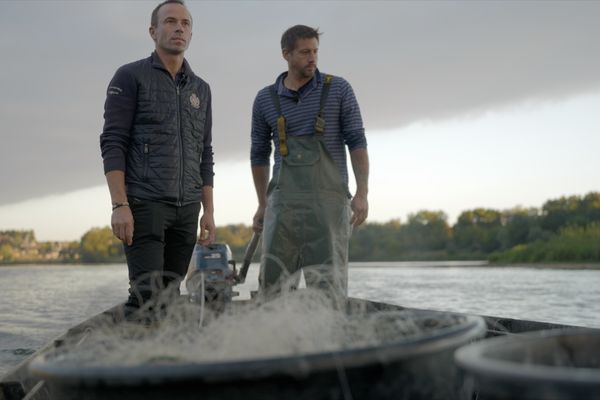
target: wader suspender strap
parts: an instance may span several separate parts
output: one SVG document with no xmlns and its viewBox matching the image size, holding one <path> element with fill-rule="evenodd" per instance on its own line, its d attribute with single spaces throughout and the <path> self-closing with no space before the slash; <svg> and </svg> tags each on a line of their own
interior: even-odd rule
<svg viewBox="0 0 600 400">
<path fill-rule="evenodd" d="M 324 84 L 321 95 L 319 112 L 317 115 L 315 123 L 315 130 L 317 134 L 323 134 L 325 130 L 325 120 L 323 117 L 323 112 L 328 94 L 331 84 L 333 77 L 332 75 L 326 75 Z"/>
<path fill-rule="evenodd" d="M 277 129 L 279 141 L 279 147 L 280 155 L 283 157 L 287 156 L 288 152 L 286 141 L 286 121 L 284 116 L 282 113 L 278 94 L 275 88 L 275 85 L 273 85 L 270 91 L 274 104 L 279 115 L 277 119 Z"/>
<path fill-rule="evenodd" d="M 283 158 L 288 155 L 288 151 L 286 141 L 286 120 L 282 112 L 278 94 L 273 84 L 270 91 L 276 110 L 279 115 L 277 119 L 277 130 L 279 142 L 279 148 L 280 154 Z M 325 120 L 323 117 L 323 112 L 330 87 L 333 79 L 333 75 L 326 75 L 324 84 L 321 95 L 320 104 L 320 108 L 315 123 L 315 130 L 317 134 L 323 134 L 325 130 Z"/>
</svg>

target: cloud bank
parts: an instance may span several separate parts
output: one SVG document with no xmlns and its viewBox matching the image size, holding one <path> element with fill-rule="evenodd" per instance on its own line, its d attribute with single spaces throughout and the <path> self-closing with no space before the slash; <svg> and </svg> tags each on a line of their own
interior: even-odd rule
<svg viewBox="0 0 600 400">
<path fill-rule="evenodd" d="M 249 151 L 249 127 L 252 101 L 257 91 L 271 82 L 286 67 L 280 55 L 279 36 L 289 26 L 299 23 L 320 27 L 322 31 L 319 65 L 322 71 L 342 76 L 351 82 L 359 99 L 368 132 L 401 128 L 424 119 L 434 121 L 475 114 L 523 102 L 556 101 L 585 92 L 600 92 L 600 2 L 511 2 L 273 2 L 267 1 L 187 2 L 194 19 L 194 35 L 187 57 L 196 73 L 211 83 L 213 97 L 216 174 L 220 163 L 247 159 Z M 0 98 L 1 144 L 0 149 L 0 205 L 18 202 L 26 199 L 98 185 L 104 181 L 97 137 L 102 130 L 105 88 L 118 66 L 148 56 L 154 47 L 147 33 L 150 12 L 158 2 L 138 1 L 112 2 L 30 1 L 0 3 L 0 52 L 3 56 Z"/>
</svg>

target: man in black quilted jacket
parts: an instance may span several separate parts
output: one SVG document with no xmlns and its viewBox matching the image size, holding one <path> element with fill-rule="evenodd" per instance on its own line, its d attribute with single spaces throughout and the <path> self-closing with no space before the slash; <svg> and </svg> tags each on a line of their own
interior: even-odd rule
<svg viewBox="0 0 600 400">
<path fill-rule="evenodd" d="M 126 313 L 132 313 L 170 285 L 177 292 L 187 269 L 195 243 L 209 244 L 214 241 L 215 231 L 213 200 L 213 171 L 211 95 L 209 85 L 193 73 L 184 56 L 192 37 L 192 18 L 183 1 L 171 0 L 159 4 L 152 13 L 149 33 L 155 43 L 155 50 L 150 57 L 120 67 L 109 84 L 105 106 L 104 127 L 100 140 L 105 173 L 112 201 L 111 225 L 114 235 L 123 242 L 129 271 L 130 293 L 126 306 Z M 203 214 L 200 220 L 200 237 L 197 238 L 199 213 L 202 208 Z"/>
</svg>

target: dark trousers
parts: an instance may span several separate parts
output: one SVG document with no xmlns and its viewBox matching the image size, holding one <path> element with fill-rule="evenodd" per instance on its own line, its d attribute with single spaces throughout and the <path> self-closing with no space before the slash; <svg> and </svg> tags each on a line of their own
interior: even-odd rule
<svg viewBox="0 0 600 400">
<path fill-rule="evenodd" d="M 129 272 L 130 294 L 126 306 L 130 311 L 139 307 L 150 300 L 154 299 L 168 287 L 172 289 L 178 294 L 180 284 L 185 276 L 197 238 L 198 220 L 200 208 L 200 202 L 179 207 L 158 202 L 134 198 L 130 198 L 129 202 L 134 220 L 134 229 L 133 242 L 131 246 L 125 245 L 125 253 Z"/>
</svg>

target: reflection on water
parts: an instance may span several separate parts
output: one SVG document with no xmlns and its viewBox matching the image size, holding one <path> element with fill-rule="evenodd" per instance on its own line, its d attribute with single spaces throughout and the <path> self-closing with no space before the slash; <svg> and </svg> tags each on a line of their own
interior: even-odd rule
<svg viewBox="0 0 600 400">
<path fill-rule="evenodd" d="M 596 327 L 600 328 L 600 293 L 597 289 L 600 278 L 600 270 L 537 269 L 483 266 L 476 263 L 446 262 L 442 263 L 412 262 L 394 263 L 353 263 L 349 273 L 349 296 L 419 308 L 455 311 Z M 99 266 L 34 266 L 0 267 L 0 375 L 38 348 L 73 325 L 126 299 L 128 286 L 126 266 L 122 265 L 103 265 Z M 246 283 L 235 288 L 247 299 L 249 290 L 256 290 L 258 270 L 257 265 L 251 265 Z"/>
</svg>

